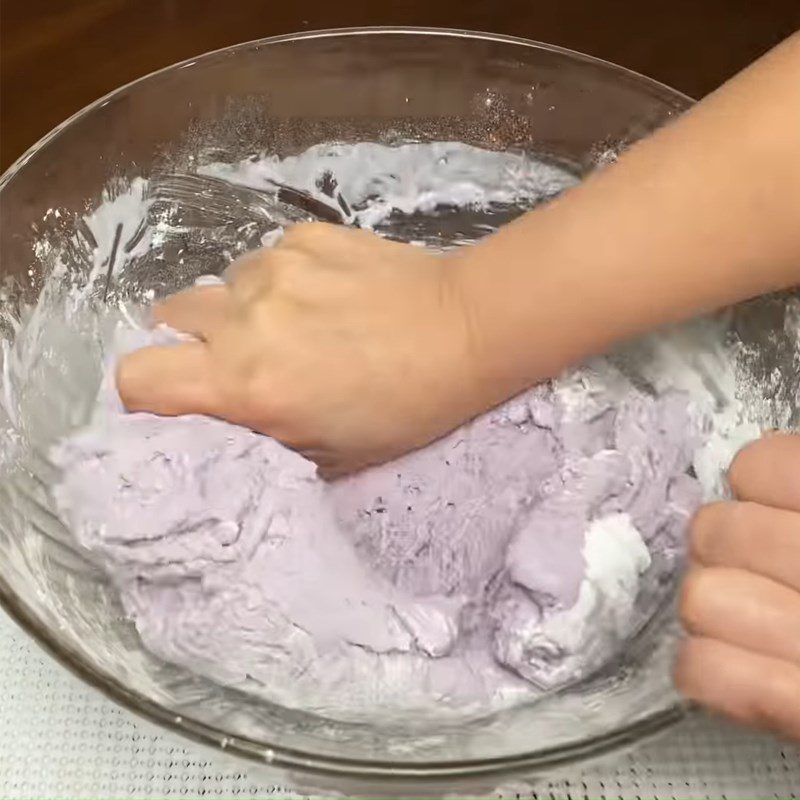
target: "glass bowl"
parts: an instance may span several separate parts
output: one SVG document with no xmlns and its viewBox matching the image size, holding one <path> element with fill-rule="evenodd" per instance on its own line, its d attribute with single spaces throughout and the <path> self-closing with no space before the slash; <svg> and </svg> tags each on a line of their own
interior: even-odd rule
<svg viewBox="0 0 800 800">
<path fill-rule="evenodd" d="M 165 171 L 189 172 L 210 161 L 233 162 L 264 151 L 285 157 L 320 142 L 458 141 L 493 150 L 520 149 L 584 174 L 690 106 L 691 101 L 676 91 L 617 66 L 559 48 L 508 37 L 445 30 L 361 29 L 278 37 L 234 46 L 164 69 L 111 93 L 69 119 L 27 152 L 0 179 L 1 268 L 6 284 L 4 303 L 15 304 L 36 299 L 45 265 L 43 242 L 68 241 L 82 215 L 96 207 L 108 186 Z M 429 720 L 425 725 L 347 722 L 281 707 L 225 688 L 156 659 L 145 651 L 101 570 L 74 548 L 71 537 L 52 512 L 44 465 L 31 466 L 42 452 L 31 447 L 25 458 L 0 463 L 0 599 L 10 615 L 60 662 L 115 701 L 153 723 L 253 765 L 294 786 L 353 794 L 404 796 L 486 792 L 512 779 L 534 780 L 565 766 L 634 744 L 678 721 L 686 712 L 671 688 L 669 673 L 674 637 L 671 608 L 665 607 L 620 659 L 592 681 L 535 703 L 470 721 Z"/>
</svg>

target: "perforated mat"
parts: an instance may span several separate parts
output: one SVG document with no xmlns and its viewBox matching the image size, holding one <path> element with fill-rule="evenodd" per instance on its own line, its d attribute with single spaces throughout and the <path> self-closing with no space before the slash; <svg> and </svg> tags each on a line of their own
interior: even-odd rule
<svg viewBox="0 0 800 800">
<path fill-rule="evenodd" d="M 173 737 L 158 734 L 78 681 L 50 659 L 0 611 L 0 796 L 3 800 L 35 798 L 163 798 L 255 798 L 300 797 L 284 787 L 272 786 Z M 520 795 L 545 800 L 690 800 L 800 799 L 800 750 L 766 737 L 734 729 L 713 720 L 695 719 L 651 745 L 602 766 L 594 766 L 553 783 L 537 785 L 535 794 Z"/>
</svg>

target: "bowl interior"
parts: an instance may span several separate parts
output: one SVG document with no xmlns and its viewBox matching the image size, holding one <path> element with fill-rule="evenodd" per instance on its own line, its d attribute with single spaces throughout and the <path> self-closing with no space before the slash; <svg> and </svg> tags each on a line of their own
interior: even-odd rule
<svg viewBox="0 0 800 800">
<path fill-rule="evenodd" d="M 491 150 L 522 150 L 583 175 L 688 107 L 691 101 L 666 87 L 619 68 L 566 51 L 507 38 L 440 31 L 373 30 L 320 33 L 255 42 L 216 52 L 162 71 L 112 93 L 69 120 L 20 159 L 0 180 L 0 265 L 8 309 L 36 299 L 53 259 L 81 233 L 81 219 L 112 192 L 158 173 L 192 173 L 207 163 L 233 163 L 258 154 L 292 155 L 320 142 L 458 141 Z M 48 489 L 46 424 L 0 464 L 0 594 L 7 608 L 42 643 L 84 679 L 154 721 L 231 752 L 301 770 L 328 770 L 345 774 L 449 776 L 541 768 L 626 743 L 680 716 L 669 681 L 671 613 L 666 607 L 620 661 L 590 683 L 536 704 L 465 722 L 432 721 L 416 728 L 409 723 L 352 723 L 287 709 L 241 694 L 156 660 L 143 649 L 101 570 L 74 547 L 71 537 L 54 515 Z M 785 308 L 774 304 L 764 311 L 747 311 L 741 328 L 753 339 L 762 336 L 764 318 L 777 331 Z M 0 425 L 12 439 L 13 421 L 0 405 Z M 178 270 L 175 285 L 187 280 Z"/>
</svg>

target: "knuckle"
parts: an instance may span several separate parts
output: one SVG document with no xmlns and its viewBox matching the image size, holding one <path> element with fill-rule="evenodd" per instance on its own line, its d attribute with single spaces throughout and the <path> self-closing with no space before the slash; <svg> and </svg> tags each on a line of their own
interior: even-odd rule
<svg viewBox="0 0 800 800">
<path fill-rule="evenodd" d="M 249 251 L 235 258 L 227 267 L 224 273 L 225 278 L 227 282 L 234 282 L 251 271 L 259 271 L 267 268 L 272 256 L 272 252 L 261 249 Z"/>
<path fill-rule="evenodd" d="M 700 561 L 705 561 L 709 554 L 710 544 L 719 523 L 720 516 L 724 514 L 724 508 L 727 504 L 723 502 L 705 504 L 695 514 L 691 522 L 689 532 L 690 552 L 693 557 Z"/>
<path fill-rule="evenodd" d="M 728 470 L 727 476 L 728 484 L 736 497 L 747 493 L 747 488 L 753 478 L 763 466 L 772 449 L 774 442 L 772 437 L 755 440 L 743 446 L 736 454 Z"/>
<path fill-rule="evenodd" d="M 689 572 L 685 578 L 679 594 L 679 615 L 682 622 L 687 629 L 691 631 L 698 629 L 702 622 L 710 589 L 709 585 L 713 583 L 714 579 L 710 571 L 706 569 L 696 569 Z"/>
<path fill-rule="evenodd" d="M 754 503 L 743 501 L 724 501 L 709 504 L 701 508 L 694 517 L 690 530 L 690 553 L 695 560 L 706 565 L 717 565 L 725 563 L 732 547 L 736 544 L 741 546 L 755 527 L 754 518 L 757 508 Z"/>
<path fill-rule="evenodd" d="M 749 463 L 752 459 L 754 450 L 758 446 L 758 442 L 751 442 L 739 450 L 735 456 L 727 472 L 727 480 L 731 490 L 736 496 L 740 493 L 747 479 L 747 474 L 749 470 Z"/>
<path fill-rule="evenodd" d="M 282 239 L 280 250 L 285 246 L 312 246 L 324 239 L 329 235 L 332 226 L 327 223 L 319 222 L 307 222 L 296 224 L 287 229 Z"/>
<path fill-rule="evenodd" d="M 141 377 L 143 367 L 141 363 L 144 356 L 144 351 L 137 351 L 122 358 L 117 365 L 115 376 L 118 394 L 124 406 L 129 409 L 135 409 L 141 402 L 141 391 L 143 384 Z"/>
<path fill-rule="evenodd" d="M 174 320 L 176 308 L 180 303 L 181 294 L 179 293 L 154 304 L 150 310 L 151 318 L 154 323 L 169 325 Z"/>
<path fill-rule="evenodd" d="M 308 258 L 305 253 L 298 251 L 283 251 L 281 252 L 276 252 L 272 267 L 273 278 L 276 282 L 293 275 L 302 270 L 308 263 Z"/>
<path fill-rule="evenodd" d="M 282 256 L 276 258 L 271 271 L 271 288 L 273 292 L 284 290 L 292 281 L 294 270 L 292 264 L 292 259 Z"/>
<path fill-rule="evenodd" d="M 241 411 L 247 425 L 257 431 L 271 436 L 284 442 L 291 438 L 291 431 L 295 416 L 294 411 L 296 404 L 292 402 L 289 388 L 269 375 L 269 371 L 262 368 L 244 368 L 239 371 L 234 401 L 236 405 Z"/>
<path fill-rule="evenodd" d="M 734 547 L 739 548 L 747 545 L 748 540 L 753 539 L 758 527 L 756 523 L 758 519 L 759 507 L 756 503 L 748 501 L 731 502 L 723 531 L 725 543 L 722 557 Z"/>
<path fill-rule="evenodd" d="M 275 260 L 272 256 L 268 257 L 259 257 L 255 255 L 248 255 L 234 262 L 228 269 L 226 279 L 233 295 L 241 302 L 247 302 L 259 294 L 268 291 L 272 278 Z"/>
<path fill-rule="evenodd" d="M 295 303 L 292 307 L 296 312 L 298 306 L 302 307 L 316 296 L 318 287 L 318 277 L 311 274 L 306 264 L 301 261 L 287 260 L 275 273 L 272 284 L 272 292 L 274 296 L 290 304 Z"/>
</svg>

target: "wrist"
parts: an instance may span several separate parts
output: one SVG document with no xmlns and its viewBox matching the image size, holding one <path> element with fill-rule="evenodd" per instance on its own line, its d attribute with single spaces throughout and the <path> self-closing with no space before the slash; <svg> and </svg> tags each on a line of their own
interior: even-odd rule
<svg viewBox="0 0 800 800">
<path fill-rule="evenodd" d="M 476 245 L 462 249 L 453 255 L 453 265 L 465 313 L 470 324 L 472 345 L 484 389 L 495 403 L 521 391 L 540 381 L 557 376 L 570 365 L 589 355 L 595 337 L 582 322 L 581 297 L 572 290 L 575 270 L 563 260 L 564 234 L 555 232 L 558 222 L 545 217 L 546 208 L 533 212 Z"/>
<path fill-rule="evenodd" d="M 523 281 L 518 274 L 522 266 L 512 258 L 503 243 L 493 236 L 477 245 L 460 248 L 444 256 L 447 281 L 459 311 L 474 400 L 480 411 L 492 407 L 536 383 L 559 374 L 569 363 L 562 347 L 561 335 L 556 320 L 558 309 L 551 304 L 548 309 L 539 309 L 538 287 L 546 281 L 546 276 L 532 264 Z M 535 251 L 535 241 L 529 237 L 531 248 Z"/>
</svg>

